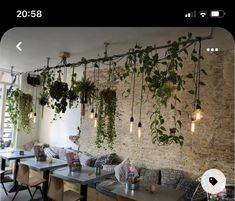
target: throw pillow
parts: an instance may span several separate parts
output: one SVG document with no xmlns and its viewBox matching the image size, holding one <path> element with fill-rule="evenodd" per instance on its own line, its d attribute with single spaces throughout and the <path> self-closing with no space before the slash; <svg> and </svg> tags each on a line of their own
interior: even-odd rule
<svg viewBox="0 0 235 201">
<path fill-rule="evenodd" d="M 161 172 L 161 185 L 164 186 L 172 188 L 176 188 L 178 183 L 179 183 L 180 179 L 181 179 L 185 176 L 184 175 L 183 171 L 179 170 L 171 169 L 162 169 Z"/>
<path fill-rule="evenodd" d="M 59 157 L 59 159 L 67 161 L 65 160 L 67 160 L 66 155 L 66 149 L 58 147 L 51 147 L 52 151 L 56 153 Z"/>
<path fill-rule="evenodd" d="M 79 152 L 79 157 L 81 165 L 84 166 L 92 166 L 93 165 L 92 162 L 94 161 L 95 157 L 90 154 L 86 152 L 81 152 L 80 154 Z"/>
<path fill-rule="evenodd" d="M 115 169 L 116 165 L 103 165 L 103 170 L 110 172 L 114 172 L 114 167 Z"/>
<path fill-rule="evenodd" d="M 116 179 L 120 182 L 123 183 L 127 182 L 126 181 L 127 176 L 128 172 L 128 165 L 130 162 L 129 158 L 126 158 L 125 160 L 114 168 L 115 174 Z"/>
<path fill-rule="evenodd" d="M 59 155 L 56 153 L 50 148 L 44 148 L 44 151 L 48 158 L 59 158 Z"/>
<path fill-rule="evenodd" d="M 154 170 L 143 168 L 140 171 L 140 176 L 142 180 L 141 179 L 141 184 L 146 187 L 148 187 L 153 184 L 155 185 L 159 184 L 160 178 L 160 170 Z"/>
<path fill-rule="evenodd" d="M 110 153 L 112 154 L 103 155 L 98 157 L 96 161 L 94 166 L 96 167 L 98 166 L 103 167 L 103 165 L 111 165 L 113 161 L 116 156 L 116 154 L 114 153 Z"/>
<path fill-rule="evenodd" d="M 180 190 L 185 192 L 185 197 L 184 195 L 185 201 L 190 201 L 192 198 L 194 194 L 197 189 L 197 188 L 200 183 L 199 181 L 194 181 L 188 178 L 184 178 L 182 179 L 181 179 L 176 188 L 178 190 Z"/>
</svg>

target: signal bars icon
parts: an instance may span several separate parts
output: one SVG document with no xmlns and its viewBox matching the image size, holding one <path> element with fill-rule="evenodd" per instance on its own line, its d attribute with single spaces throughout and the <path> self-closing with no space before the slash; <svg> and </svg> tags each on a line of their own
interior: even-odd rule
<svg viewBox="0 0 235 201">
<path fill-rule="evenodd" d="M 185 14 L 185 18 L 195 18 L 196 16 L 196 10 L 192 11 L 194 12 L 190 12 Z"/>
</svg>

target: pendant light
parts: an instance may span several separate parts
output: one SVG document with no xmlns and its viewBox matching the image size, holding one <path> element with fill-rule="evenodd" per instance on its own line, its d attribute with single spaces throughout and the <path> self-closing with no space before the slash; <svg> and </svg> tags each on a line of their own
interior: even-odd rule
<svg viewBox="0 0 235 201">
<path fill-rule="evenodd" d="M 31 119 L 33 118 L 33 113 L 34 115 L 32 107 L 29 114 L 28 113 L 28 118 Z"/>
<path fill-rule="evenodd" d="M 201 63 L 201 38 L 199 38 L 199 45 L 198 58 L 198 62 L 196 67 L 195 65 L 194 74 L 195 87 L 194 100 L 194 106 L 193 104 L 194 112 L 192 114 L 191 131 L 192 133 L 195 132 L 195 123 L 199 121 L 203 118 L 204 114 L 204 113 L 201 108 L 200 93 L 200 81 Z"/>
<path fill-rule="evenodd" d="M 130 125 L 130 133 L 134 132 L 133 131 L 133 127 L 134 119 L 133 115 L 134 105 L 134 100 L 135 96 L 134 98 L 135 92 L 135 70 L 133 70 L 132 75 L 132 101 L 131 110 Z M 134 67 L 135 69 L 136 67 L 136 61 Z"/>
<path fill-rule="evenodd" d="M 142 124 L 141 120 L 142 110 L 143 94 L 143 88 L 144 74 L 144 70 L 142 73 L 141 88 L 140 103 L 140 109 L 139 116 L 138 131 L 138 138 L 140 139 L 142 135 Z"/>
<path fill-rule="evenodd" d="M 93 119 L 95 114 L 94 111 L 94 98 L 92 101 L 92 106 L 90 116 L 91 119 Z M 93 76 L 94 78 L 94 85 L 96 81 L 96 75 L 95 64 L 94 66 Z"/>
<path fill-rule="evenodd" d="M 99 91 L 99 83 L 100 69 L 98 64 L 96 62 L 94 66 L 96 68 L 98 68 L 97 77 L 97 92 L 96 96 L 98 99 Z M 98 117 L 97 110 L 97 105 L 95 109 L 94 122 L 94 126 L 96 129 L 97 125 L 97 121 Z"/>
<path fill-rule="evenodd" d="M 37 98 L 37 86 L 35 86 L 36 90 L 35 102 L 35 106 L 33 118 L 33 123 L 36 123 L 37 116 L 36 112 Z"/>
</svg>

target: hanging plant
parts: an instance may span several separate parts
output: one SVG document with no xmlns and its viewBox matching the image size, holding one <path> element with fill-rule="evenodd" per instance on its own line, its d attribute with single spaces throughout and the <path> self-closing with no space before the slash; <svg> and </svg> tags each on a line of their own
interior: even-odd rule
<svg viewBox="0 0 235 201">
<path fill-rule="evenodd" d="M 19 123 L 19 127 L 26 133 L 30 133 L 31 129 L 31 124 L 29 116 L 28 116 L 32 108 L 33 104 L 33 98 L 31 94 L 27 94 L 18 89 L 14 90 L 13 90 L 7 98 L 7 102 L 8 106 L 7 112 L 8 112 L 12 122 L 15 128 L 17 125 L 17 123 Z"/>
<path fill-rule="evenodd" d="M 75 89 L 78 94 L 80 98 L 80 102 L 82 105 L 82 109 L 81 113 L 83 117 L 85 114 L 85 106 L 87 103 L 91 104 L 93 98 L 95 98 L 96 93 L 97 89 L 94 82 L 93 82 L 88 79 L 85 79 L 84 76 L 81 80 L 76 82 L 75 85 Z"/>
<path fill-rule="evenodd" d="M 73 67 L 71 79 L 71 85 L 69 90 L 68 93 L 69 108 L 70 108 L 75 105 L 75 107 L 77 106 L 78 102 L 79 94 L 76 89 L 76 78 L 77 74 L 75 73 L 74 72 L 74 67 Z"/>
<path fill-rule="evenodd" d="M 105 141 L 107 143 L 109 148 L 113 150 L 113 147 L 114 141 L 116 137 L 115 122 L 115 117 L 117 116 L 116 112 L 117 104 L 117 100 L 116 91 L 110 88 L 108 88 L 103 90 L 99 92 L 98 109 L 97 129 L 96 144 L 99 149 Z"/>
<path fill-rule="evenodd" d="M 61 71 L 59 69 L 58 74 L 59 72 L 59 76 L 57 80 L 53 82 L 52 83 L 50 87 L 49 92 L 51 99 L 52 99 L 51 108 L 55 110 L 55 114 L 54 121 L 56 117 L 56 116 L 62 112 L 63 113 L 65 113 L 68 103 L 67 104 L 68 90 L 68 84 L 64 82 L 61 81 L 61 79 L 60 75 Z"/>
<path fill-rule="evenodd" d="M 42 86 L 42 92 L 40 93 L 40 97 L 38 98 L 38 102 L 42 107 L 41 116 L 43 119 L 44 106 L 48 105 L 49 107 L 49 89 L 51 84 L 54 79 L 53 77 L 52 79 L 52 71 L 50 71 L 49 64 L 49 58 L 48 58 L 47 62 L 47 67 L 45 67 L 42 71 L 40 75 Z"/>
</svg>

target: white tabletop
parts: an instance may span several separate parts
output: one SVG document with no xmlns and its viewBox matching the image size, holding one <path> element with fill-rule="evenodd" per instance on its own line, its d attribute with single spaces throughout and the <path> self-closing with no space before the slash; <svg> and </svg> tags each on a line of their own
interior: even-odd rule
<svg viewBox="0 0 235 201">
<path fill-rule="evenodd" d="M 37 161 L 35 157 L 34 159 L 30 159 L 19 162 L 21 163 L 19 164 L 23 164 L 28 166 L 33 169 L 41 171 L 49 170 L 53 170 L 59 168 L 66 167 L 67 165 L 67 161 L 62 160 L 58 159 L 54 159 L 54 157 L 51 163 L 47 160 L 48 161 Z"/>
<path fill-rule="evenodd" d="M 27 158 L 31 158 L 35 157 L 35 154 L 32 152 L 27 151 L 23 151 L 23 154 L 20 154 L 20 150 L 11 150 L 13 151 L 4 152 L 0 152 L 0 157 L 4 159 L 11 160 L 22 159 Z"/>
<path fill-rule="evenodd" d="M 64 180 L 70 181 L 77 182 L 84 185 L 97 182 L 98 181 L 104 178 L 115 175 L 114 174 L 114 172 L 110 172 L 102 170 L 100 175 L 96 175 L 95 170 L 95 168 L 83 166 L 81 170 L 81 172 L 73 172 L 69 171 L 69 168 L 65 168 L 56 170 L 53 172 L 53 175 Z"/>
</svg>

